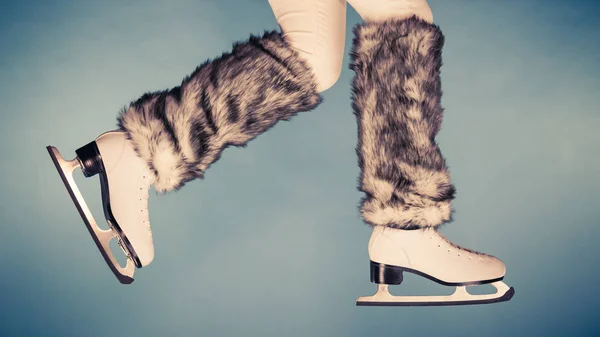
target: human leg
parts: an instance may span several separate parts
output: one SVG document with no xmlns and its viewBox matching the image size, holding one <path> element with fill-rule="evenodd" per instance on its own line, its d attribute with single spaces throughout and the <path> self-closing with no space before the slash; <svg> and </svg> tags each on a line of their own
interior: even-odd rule
<svg viewBox="0 0 600 337">
<path fill-rule="evenodd" d="M 347 0 L 350 5 L 354 8 L 364 21 L 369 22 L 384 21 L 390 19 L 394 19 L 399 20 L 406 19 L 414 15 L 429 23 L 433 23 L 433 14 L 426 0 Z"/>
<path fill-rule="evenodd" d="M 368 247 L 371 260 L 371 281 L 380 285 L 376 296 L 358 298 L 357 305 L 438 305 L 487 303 L 509 300 L 514 291 L 501 282 L 506 272 L 505 264 L 495 257 L 465 249 L 450 242 L 437 231 L 440 225 L 451 222 L 453 210 L 451 205 L 455 192 L 445 161 L 435 140 L 442 122 L 440 67 L 444 37 L 440 29 L 429 21 L 417 16 L 415 11 L 375 13 L 360 13 L 360 6 L 356 9 L 363 18 L 373 18 L 355 27 L 351 67 L 356 73 L 353 85 L 353 108 L 358 121 L 359 139 L 357 149 L 359 166 L 361 170 L 360 188 L 365 194 L 360 206 L 361 217 L 374 228 Z M 387 284 L 400 284 L 404 270 L 416 273 L 446 285 L 458 286 L 457 293 L 446 297 L 420 297 L 400 298 L 388 295 Z M 491 282 L 498 290 L 497 294 L 474 297 L 464 291 L 464 286 Z M 378 7 L 373 0 L 368 10 Z M 428 13 L 420 6 L 419 13 Z M 424 3 L 422 0 L 404 2 Z"/>
<path fill-rule="evenodd" d="M 298 52 L 299 56 L 305 60 L 313 70 L 314 75 L 317 82 L 317 89 L 320 93 L 330 88 L 339 78 L 342 68 L 342 62 L 344 53 L 346 24 L 346 0 L 268 0 L 287 43 Z"/>
<path fill-rule="evenodd" d="M 202 64 L 178 86 L 168 90 L 147 93 L 127 106 L 118 117 L 119 130 L 107 132 L 76 151 L 78 157 L 68 162 L 62 158 L 56 148 L 49 146 L 48 150 L 70 195 L 109 267 L 122 283 L 131 283 L 134 270 L 150 263 L 155 255 L 147 210 L 148 189 L 152 183 L 157 191 L 162 193 L 176 190 L 195 178 L 201 178 L 210 165 L 219 159 L 223 150 L 229 146 L 243 146 L 281 120 L 288 120 L 299 112 L 313 109 L 321 102 L 316 80 L 308 63 L 299 57 L 278 32 L 269 32 L 261 36 L 251 36 L 249 40 L 234 44 L 232 51 Z M 99 175 L 102 189 L 102 197 L 106 219 L 110 226 L 109 230 L 103 231 L 96 224 L 72 177 L 72 172 L 80 167 L 86 177 Z M 108 243 L 113 238 L 117 239 L 128 258 L 126 267 L 120 267 L 111 252 Z"/>
</svg>

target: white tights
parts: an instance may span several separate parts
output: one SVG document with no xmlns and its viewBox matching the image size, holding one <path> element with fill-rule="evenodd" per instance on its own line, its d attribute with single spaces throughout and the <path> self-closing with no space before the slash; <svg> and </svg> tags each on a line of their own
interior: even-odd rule
<svg viewBox="0 0 600 337">
<path fill-rule="evenodd" d="M 342 70 L 342 63 L 345 45 L 346 21 L 346 1 L 350 4 L 365 21 L 381 21 L 394 18 L 401 19 L 416 15 L 429 22 L 433 22 L 433 17 L 426 0 L 272 0 L 268 0 L 286 41 L 309 63 L 312 68 L 318 83 L 318 90 L 322 92 L 330 88 L 338 79 Z"/>
</svg>

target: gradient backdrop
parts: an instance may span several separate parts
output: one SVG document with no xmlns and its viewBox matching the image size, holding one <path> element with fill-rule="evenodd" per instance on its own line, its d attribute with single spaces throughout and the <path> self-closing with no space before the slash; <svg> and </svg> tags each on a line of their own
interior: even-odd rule
<svg viewBox="0 0 600 337">
<path fill-rule="evenodd" d="M 317 110 L 299 115 L 290 122 L 281 123 L 243 148 L 229 148 L 202 180 L 193 181 L 179 192 L 157 197 L 152 191 L 149 206 L 157 256 L 151 266 L 137 271 L 133 285 L 120 285 L 106 266 L 75 209 L 47 153 L 45 145 L 55 145 L 70 159 L 75 149 L 115 126 L 118 109 L 147 91 L 173 87 L 202 61 L 230 50 L 232 42 L 278 26 L 266 1 L 133 0 L 123 1 L 26 1 L 0 4 L 0 157 L 0 336 L 256 336 L 599 336 L 599 301 L 600 148 L 599 5 L 593 1 L 431 1 L 436 21 L 447 35 L 443 71 L 445 122 L 438 139 L 458 189 L 455 222 L 441 229 L 453 242 L 500 257 L 509 266 L 505 281 L 517 289 L 512 302 L 483 306 L 404 308 L 356 307 L 353 300 L 376 290 L 369 282 L 367 246 L 370 230 L 359 219 L 356 206 L 361 196 L 356 189 L 356 123 L 350 107 L 350 84 L 353 74 L 348 68 L 348 55 L 339 82 L 324 94 L 325 102 Z M 393 289 L 397 293 L 440 294 L 450 290 L 409 274 L 404 285 Z M 98 181 L 75 176 L 98 219 L 102 219 Z M 350 48 L 352 26 L 360 19 L 349 6 L 346 51 Z"/>
</svg>

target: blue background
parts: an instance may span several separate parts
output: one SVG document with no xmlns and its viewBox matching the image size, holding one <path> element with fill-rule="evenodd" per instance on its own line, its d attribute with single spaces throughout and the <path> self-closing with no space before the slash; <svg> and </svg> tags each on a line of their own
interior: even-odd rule
<svg viewBox="0 0 600 337">
<path fill-rule="evenodd" d="M 367 246 L 370 230 L 360 221 L 356 207 L 361 195 L 356 189 L 356 123 L 350 107 L 350 84 L 353 74 L 345 64 L 339 83 L 324 93 L 325 101 L 319 108 L 278 125 L 243 148 L 230 148 L 207 172 L 205 180 L 191 182 L 179 192 L 160 196 L 151 193 L 149 206 L 157 256 L 151 266 L 137 271 L 133 285 L 120 285 L 104 263 L 65 190 L 44 146 L 56 145 L 65 157 L 103 132 L 115 128 L 118 109 L 145 92 L 175 86 L 201 62 L 229 50 L 233 42 L 278 26 L 266 1 L 40 1 L 4 1 L 0 8 L 0 260 L 0 335 L 5 336 L 465 336 L 600 336 L 598 317 L 600 186 L 600 54 L 599 5 L 592 1 L 430 1 L 436 21 L 446 34 L 443 73 L 445 121 L 438 139 L 458 189 L 455 222 L 441 229 L 455 243 L 500 257 L 508 266 L 505 282 L 516 288 L 516 296 L 508 303 L 480 306 L 407 308 L 355 307 L 355 297 L 372 294 L 376 287 L 369 282 Z M 446 294 L 450 290 L 410 274 L 394 293 Z M 98 220 L 102 219 L 98 181 L 75 176 Z M 350 48 L 352 26 L 360 19 L 349 6 L 346 51 Z"/>
</svg>

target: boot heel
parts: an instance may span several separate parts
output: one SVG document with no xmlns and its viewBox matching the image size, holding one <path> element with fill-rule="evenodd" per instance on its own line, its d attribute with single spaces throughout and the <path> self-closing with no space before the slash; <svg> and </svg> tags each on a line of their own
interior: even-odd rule
<svg viewBox="0 0 600 337">
<path fill-rule="evenodd" d="M 81 165 L 81 168 L 85 177 L 91 177 L 99 173 L 104 171 L 102 160 L 99 150 L 95 141 L 92 141 L 86 145 L 76 150 L 77 157 Z"/>
<path fill-rule="evenodd" d="M 387 265 L 371 261 L 370 264 L 370 275 L 372 283 L 381 284 L 397 285 L 402 283 L 403 279 L 403 274 L 401 269 L 393 266 L 387 266 Z"/>
</svg>

